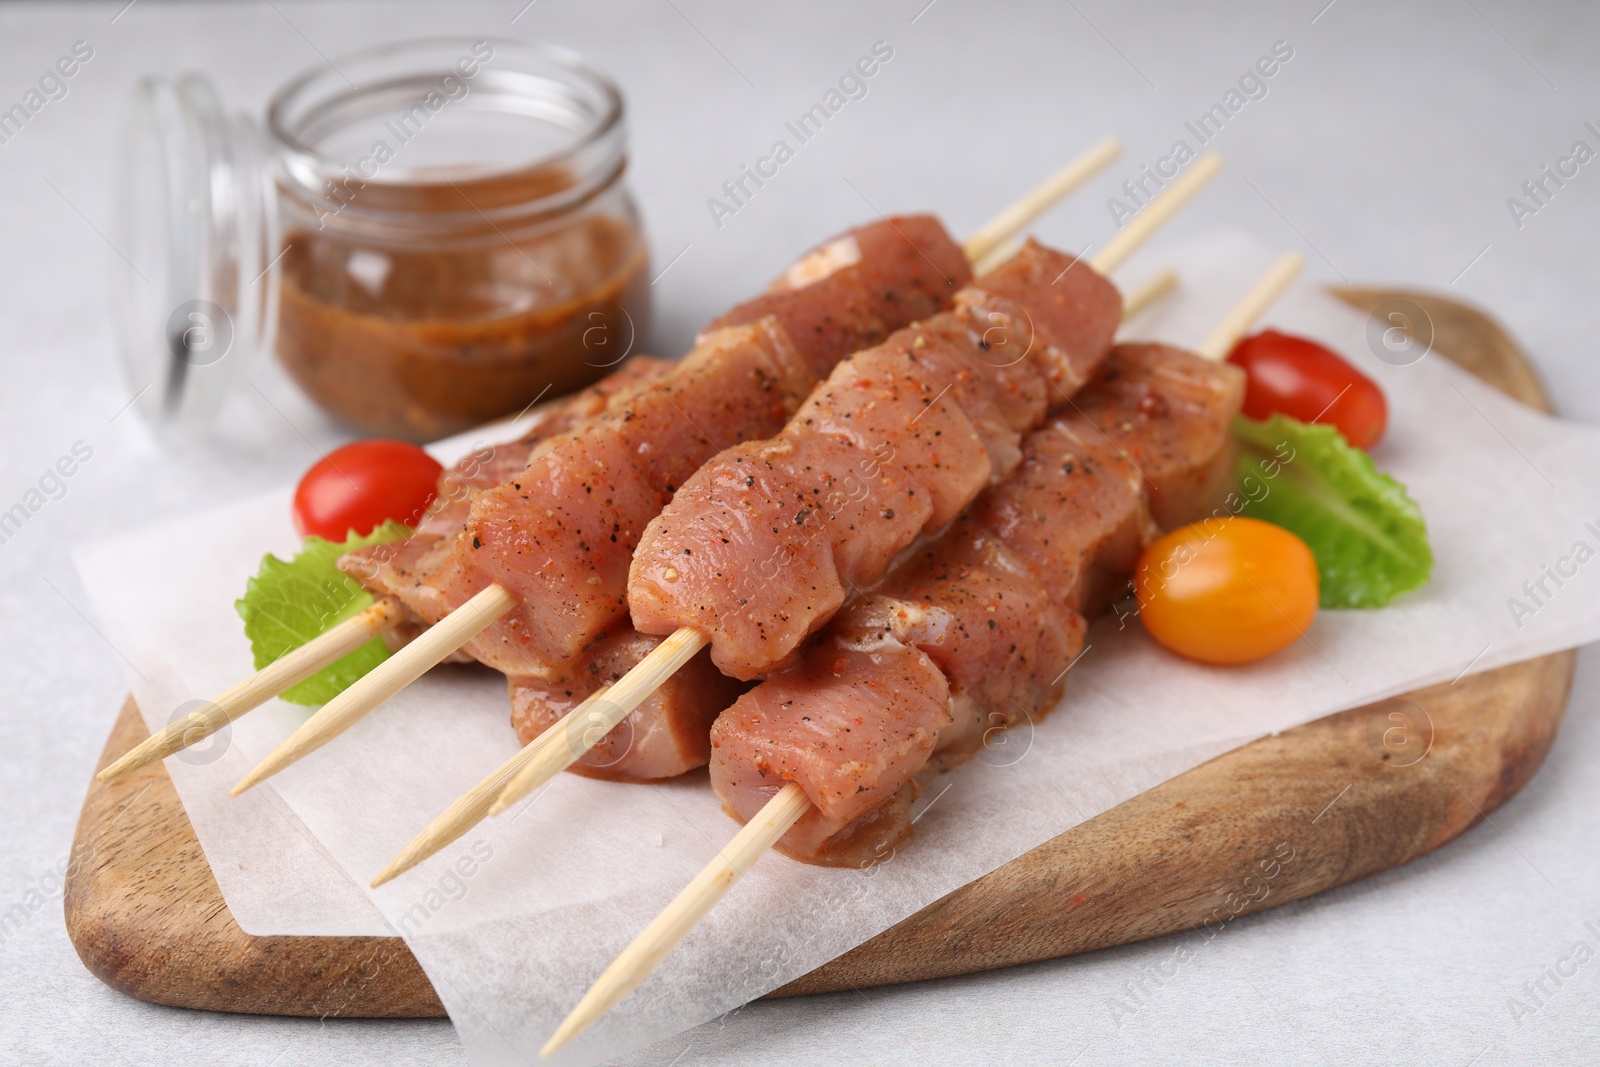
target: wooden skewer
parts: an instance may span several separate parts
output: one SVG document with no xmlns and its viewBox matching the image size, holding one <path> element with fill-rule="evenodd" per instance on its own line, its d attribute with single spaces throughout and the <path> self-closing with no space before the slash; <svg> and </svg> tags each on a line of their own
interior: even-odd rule
<svg viewBox="0 0 1600 1067">
<path fill-rule="evenodd" d="M 761 843 L 770 848 L 813 807 L 795 783 L 790 782 L 750 819 L 723 854 L 706 867 L 602 974 L 541 1050 L 541 1057 L 549 1057 L 637 987 L 671 950 L 759 857 L 750 854 Z M 1237 314 L 1241 308 L 1252 309 L 1256 317 L 1266 308 L 1263 293 L 1281 293 L 1298 267 L 1289 268 L 1293 253 L 1280 258 L 1224 319 L 1242 332 L 1254 320 Z"/>
<path fill-rule="evenodd" d="M 1110 274 L 1220 173 L 1223 167 L 1221 156 L 1209 151 L 1197 159 L 1107 243 L 1089 259 L 1089 263 L 1102 275 Z"/>
<path fill-rule="evenodd" d="M 1212 151 L 1200 157 L 1138 215 L 1114 236 L 1089 262 L 1103 275 L 1109 275 L 1150 236 L 1183 207 L 1221 171 L 1223 164 L 1220 156 Z M 997 240 L 982 247 L 981 253 L 969 252 L 976 273 L 983 273 L 993 269 L 1015 254 L 1022 246 L 1021 236 L 1014 236 L 1005 240 Z"/>
<path fill-rule="evenodd" d="M 1212 361 L 1221 361 L 1228 355 L 1246 331 L 1278 297 L 1303 268 L 1305 258 L 1296 251 L 1290 250 L 1281 255 L 1230 312 L 1198 349 L 1197 353 Z"/>
<path fill-rule="evenodd" d="M 1124 324 L 1134 318 L 1176 289 L 1179 280 L 1176 272 L 1168 267 L 1144 282 L 1124 299 L 1123 320 Z"/>
<path fill-rule="evenodd" d="M 328 666 L 398 624 L 403 614 L 397 602 L 382 598 L 364 610 L 286 654 L 243 681 L 222 692 L 204 706 L 160 730 L 98 773 L 97 780 L 105 783 L 197 743 L 235 719 Z"/>
<path fill-rule="evenodd" d="M 487 588 L 357 682 L 310 719 L 232 790 L 235 796 L 323 745 L 475 636 L 516 604 L 514 596 L 496 584 Z M 1089 149 L 979 230 L 963 247 L 970 261 L 974 248 L 987 251 L 1092 177 L 1120 154 L 1120 145 L 1109 137 Z M 464 613 L 459 625 L 448 625 Z"/>
<path fill-rule="evenodd" d="M 510 609 L 516 598 L 498 584 L 491 584 L 323 706 L 229 792 L 235 797 L 341 734 L 368 712 L 429 670 Z"/>
<path fill-rule="evenodd" d="M 371 884 L 376 887 L 415 866 L 460 837 L 490 813 L 498 814 L 573 764 L 626 717 L 655 687 L 643 683 L 644 674 L 640 674 L 641 685 L 628 692 L 616 693 L 610 685 L 591 695 L 433 820 Z M 1168 268 L 1140 285 L 1124 302 L 1124 321 L 1133 317 L 1177 287 L 1177 274 Z M 673 658 L 650 668 L 649 674 L 671 675 L 680 653 L 663 652 L 660 645 L 650 655 Z M 685 643 L 681 654 L 684 662 L 705 645 L 703 637 L 691 646 Z M 564 744 L 551 744 L 557 738 L 564 739 Z"/>
<path fill-rule="evenodd" d="M 1019 234 L 1007 240 L 980 259 L 972 261 L 972 271 L 975 276 L 981 276 L 995 269 L 1010 259 L 1021 250 L 1025 242 L 1025 235 Z"/>
<path fill-rule="evenodd" d="M 248 679 L 221 693 L 207 707 L 171 724 L 98 773 L 97 780 L 105 782 L 198 743 L 228 723 L 336 661 L 365 642 L 390 630 L 405 617 L 405 608 L 393 598 L 379 597 L 362 613 L 284 655 Z M 508 427 L 529 416 L 541 415 L 566 399 L 561 397 L 534 404 L 514 415 L 491 421 L 479 429 L 491 433 L 498 428 Z"/>
<path fill-rule="evenodd" d="M 563 728 L 585 705 L 602 697 L 611 687 L 607 685 L 599 689 L 553 727 L 544 731 L 494 772 L 457 800 L 412 840 L 369 885 L 377 888 L 420 863 L 457 839 L 488 815 L 492 805 L 519 771 L 545 747 L 557 743 L 567 735 Z"/>
<path fill-rule="evenodd" d="M 653 649 L 603 696 L 598 692 L 575 708 L 546 733 L 557 733 L 569 743 L 547 746 L 520 771 L 500 795 L 489 813 L 497 815 L 571 765 L 605 736 L 645 699 L 710 642 L 708 637 L 685 626 L 672 634 Z"/>
<path fill-rule="evenodd" d="M 606 969 L 541 1050 L 541 1058 L 548 1058 L 624 998 L 655 968 L 754 863 L 811 809 L 811 803 L 799 786 L 791 782 L 783 786 L 728 844 Z"/>
<path fill-rule="evenodd" d="M 987 268 L 983 262 L 990 253 L 1026 228 L 1054 204 L 1077 189 L 1121 155 L 1122 146 L 1115 137 L 1105 137 L 973 233 L 963 245 L 963 250 L 979 274 Z"/>
</svg>

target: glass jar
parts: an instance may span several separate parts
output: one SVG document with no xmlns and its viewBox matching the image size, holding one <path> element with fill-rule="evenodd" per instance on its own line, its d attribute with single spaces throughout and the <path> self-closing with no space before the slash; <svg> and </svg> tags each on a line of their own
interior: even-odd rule
<svg viewBox="0 0 1600 1067">
<path fill-rule="evenodd" d="M 133 388 L 152 383 L 136 404 L 159 423 L 200 427 L 209 421 L 255 350 L 273 346 L 289 375 L 325 410 L 364 433 L 426 441 L 450 434 L 588 384 L 620 362 L 649 324 L 648 254 L 635 206 L 623 180 L 626 163 L 622 98 L 613 84 L 566 50 L 506 41 L 445 38 L 380 47 L 310 70 L 280 89 L 267 109 L 264 136 L 244 118 L 226 119 L 209 84 L 197 76 L 141 83 L 128 127 L 123 214 L 129 261 L 118 284 L 119 330 Z"/>
</svg>

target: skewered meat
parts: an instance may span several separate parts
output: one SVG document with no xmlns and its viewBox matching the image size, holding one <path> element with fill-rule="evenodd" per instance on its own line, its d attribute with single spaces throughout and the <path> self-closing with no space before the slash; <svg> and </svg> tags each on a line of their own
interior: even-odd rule
<svg viewBox="0 0 1600 1067">
<path fill-rule="evenodd" d="M 1158 532 L 1151 515 L 1168 525 L 1196 520 L 1220 504 L 1231 487 L 1232 443 L 1227 430 L 1243 396 L 1239 370 L 1163 345 L 1121 345 L 1114 350 L 1100 378 L 1077 398 L 1073 409 L 1028 437 L 1019 474 L 986 493 L 958 525 L 898 567 L 879 590 L 852 603 L 793 666 L 740 697 L 712 726 L 711 782 L 732 814 L 747 820 L 788 780 L 800 784 L 814 805 L 777 846 L 795 858 L 832 865 L 857 865 L 881 859 L 910 834 L 908 795 L 921 771 L 952 766 L 979 752 L 990 732 L 1048 712 L 1058 701 L 1065 673 L 1082 647 L 1086 613 L 1100 610 L 1125 587 L 1139 550 Z"/>
<path fill-rule="evenodd" d="M 911 327 L 839 364 L 777 437 L 728 448 L 694 473 L 644 532 L 629 575 L 628 596 L 634 623 L 641 632 L 665 635 L 686 626 L 709 636 L 715 665 L 734 677 L 750 679 L 779 668 L 854 592 L 877 583 L 900 553 L 951 523 L 985 486 L 1002 480 L 1019 462 L 1021 436 L 1039 424 L 1049 407 L 1069 398 L 1104 360 L 1121 316 L 1121 298 L 1111 283 L 1071 257 L 1033 243 L 958 294 L 955 308 Z"/>
<path fill-rule="evenodd" d="M 763 293 L 710 323 L 705 333 L 727 326 L 750 324 L 768 316 L 775 318 L 809 362 L 816 379 L 825 378 L 841 358 L 882 341 L 896 330 L 944 309 L 972 275 L 964 253 L 933 215 L 900 216 L 847 232 L 805 255 Z"/>
<path fill-rule="evenodd" d="M 1078 362 L 1052 357 L 1043 365 L 1054 372 L 1047 379 L 1030 360 L 1005 352 L 1005 334 L 1028 315 L 1013 311 L 1005 317 L 946 316 L 964 325 L 958 333 L 948 320 L 910 331 L 909 360 L 942 375 L 982 443 L 983 454 L 969 450 L 980 475 L 958 495 L 936 482 L 948 495 L 934 504 L 940 513 L 925 524 L 941 524 L 998 471 L 1011 471 L 1021 459 L 1019 425 L 1035 421 L 1051 399 L 1075 390 L 1083 374 Z M 708 684 L 680 685 L 672 682 L 667 692 L 636 709 L 612 737 L 607 737 L 583 773 L 631 779 L 678 774 L 695 765 L 689 757 L 708 752 L 702 733 L 738 693 Z M 514 719 L 526 742 L 606 681 L 616 679 L 659 642 L 621 625 L 557 679 L 513 678 Z M 978 283 L 989 299 L 964 291 L 957 302 L 969 307 L 1000 304 L 994 292 L 1029 293 L 1058 322 L 1084 320 L 1074 302 L 1083 300 L 1049 284 L 1072 270 L 1088 274 L 1071 259 L 1034 248 L 1004 270 Z M 979 327 L 984 376 L 971 373 L 972 335 Z M 1088 291 L 1115 314 L 1115 294 L 1101 281 Z M 743 576 L 750 589 L 780 577 L 775 571 Z M 930 420 L 924 427 L 942 447 L 953 435 Z M 1017 347 L 1025 351 L 1038 341 L 1029 327 Z M 863 570 L 883 569 L 890 561 L 882 559 L 861 565 Z M 912 420 L 917 423 L 932 418 L 924 407 Z M 851 424 L 842 431 L 861 437 L 861 426 Z M 875 409 L 874 392 L 867 388 L 865 405 Z M 1099 326 L 1099 319 L 1089 315 L 1089 331 Z M 939 382 L 921 382 L 925 393 Z M 834 421 L 849 424 L 855 412 Z M 1079 349 L 1089 351 L 1093 341 L 1085 341 Z M 793 580 L 792 568 L 781 580 Z M 702 743 L 691 750 L 690 738 Z"/>
</svg>

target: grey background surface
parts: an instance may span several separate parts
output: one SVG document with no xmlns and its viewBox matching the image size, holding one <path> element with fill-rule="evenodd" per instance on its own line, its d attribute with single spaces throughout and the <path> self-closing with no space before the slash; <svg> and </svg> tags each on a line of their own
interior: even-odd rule
<svg viewBox="0 0 1600 1067">
<path fill-rule="evenodd" d="M 212 75 L 232 107 L 256 115 L 278 84 L 308 65 L 384 40 L 442 32 L 552 40 L 576 48 L 621 80 L 632 108 L 633 183 L 661 269 L 654 351 L 680 352 L 698 325 L 752 290 L 807 244 L 881 210 L 935 210 L 962 234 L 1098 135 L 1120 134 L 1128 154 L 1088 192 L 1040 223 L 1040 236 L 1078 249 L 1113 232 L 1105 198 L 1160 154 L 1278 40 L 1295 55 L 1215 139 L 1231 167 L 1176 235 L 1226 221 L 1306 252 L 1317 278 L 1443 290 L 1490 308 L 1530 350 L 1568 418 L 1600 419 L 1600 368 L 1592 349 L 1600 163 L 1587 164 L 1518 228 L 1506 200 L 1600 126 L 1594 7 L 1485 0 L 1399 5 L 1353 0 L 1216 6 L 1170 3 L 980 4 L 967 0 L 786 6 L 656 0 L 624 5 L 547 1 L 449 5 L 310 4 L 170 5 L 135 3 L 0 8 L 0 107 L 10 107 L 74 41 L 89 41 L 95 56 L 0 154 L 0 507 L 9 507 L 79 440 L 94 456 L 0 551 L 0 791 L 7 830 L 0 856 L 0 1061 L 22 1063 L 450 1064 L 463 1059 L 447 1023 L 316 1022 L 182 1012 L 144 1005 L 107 990 L 80 966 L 62 928 L 58 887 L 82 793 L 124 689 L 118 655 L 97 634 L 68 559 L 72 544 L 282 485 L 344 436 L 264 361 L 212 442 L 175 451 L 158 445 L 124 407 L 132 395 L 114 362 L 105 301 L 119 109 L 138 75 L 196 68 Z M 634 1057 L 642 1063 L 1037 1062 L 1198 1064 L 1215 1062 L 1516 1064 L 1593 1062 L 1600 991 L 1600 862 L 1597 856 L 1600 660 L 1585 654 L 1566 725 L 1543 772 L 1488 825 L 1405 869 L 1237 923 L 1204 947 L 1176 938 L 997 974 L 747 1008 Z M 880 39 L 895 57 L 764 189 L 718 229 L 704 203 Z"/>
</svg>

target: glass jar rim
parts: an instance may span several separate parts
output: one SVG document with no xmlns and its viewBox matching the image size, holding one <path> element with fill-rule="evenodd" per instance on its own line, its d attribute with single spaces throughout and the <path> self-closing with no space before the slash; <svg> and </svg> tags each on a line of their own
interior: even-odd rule
<svg viewBox="0 0 1600 1067">
<path fill-rule="evenodd" d="M 350 180 L 349 164 L 324 151 L 304 136 L 305 127 L 317 114 L 383 87 L 358 85 L 345 76 L 342 69 L 389 63 L 400 70 L 407 60 L 458 50 L 465 60 L 476 46 L 491 45 L 495 57 L 509 54 L 531 71 L 539 68 L 564 75 L 584 94 L 590 110 L 583 125 L 574 128 L 571 141 L 548 153 L 513 163 L 463 164 L 449 182 L 461 191 L 541 172 L 568 172 L 574 180 L 561 189 L 513 203 L 456 212 L 434 210 L 426 212 L 355 209 L 354 215 L 394 220 L 403 218 L 428 228 L 452 225 L 453 218 L 469 215 L 495 219 L 563 213 L 611 183 L 623 169 L 624 105 L 621 90 L 611 78 L 588 64 L 576 51 L 557 45 L 500 38 L 457 35 L 407 39 L 357 51 L 308 68 L 285 83 L 270 101 L 265 116 L 265 132 L 273 144 L 277 174 L 305 199 L 328 201 L 327 190 L 340 181 Z M 438 183 L 413 176 L 398 179 L 362 176 L 362 182 L 396 189 Z M 330 87 L 347 86 L 329 94 Z M 346 201 L 338 210 L 354 206 Z"/>
</svg>

